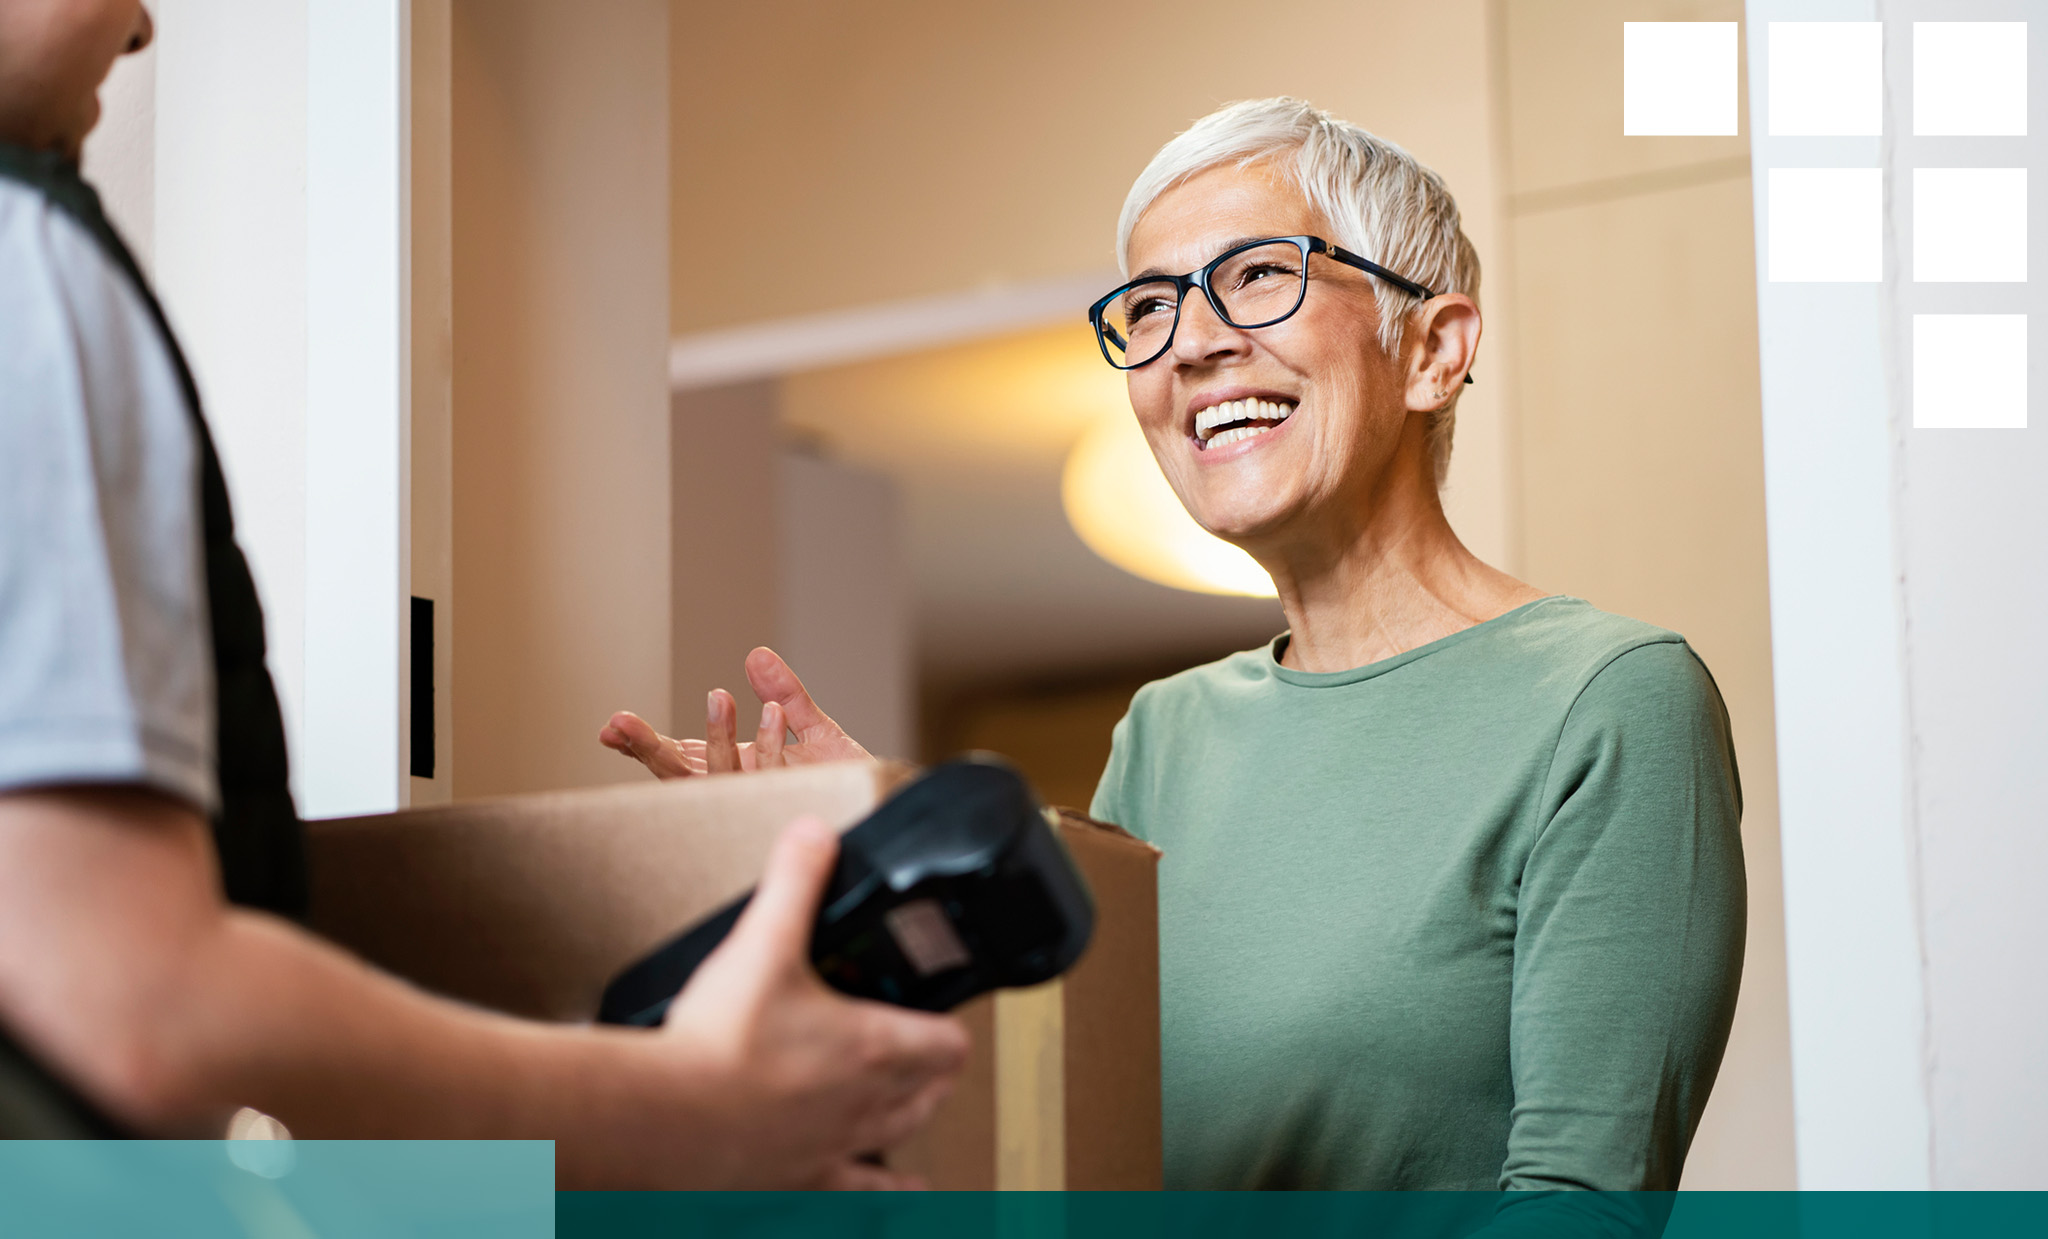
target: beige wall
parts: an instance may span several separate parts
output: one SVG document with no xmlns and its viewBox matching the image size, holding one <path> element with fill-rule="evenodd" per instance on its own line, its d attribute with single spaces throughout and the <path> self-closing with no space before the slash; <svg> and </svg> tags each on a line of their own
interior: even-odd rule
<svg viewBox="0 0 2048 1239">
<path fill-rule="evenodd" d="M 1532 582 L 1684 633 L 1713 671 L 1731 713 L 1745 797 L 1744 837 L 1750 899 L 1744 983 L 1731 1044 L 1685 1174 L 1687 1187 L 1778 1189 L 1794 1187 L 1789 1054 L 1765 549 L 1754 260 L 1746 138 L 1622 138 L 1619 38 L 1623 19 L 1736 20 L 1742 4 L 1519 0 L 1496 4 L 1506 124 L 1505 196 L 1518 341 L 1516 531 L 1520 572 Z"/>
<path fill-rule="evenodd" d="M 461 603 L 453 630 L 455 791 L 462 797 L 644 778 L 593 738 L 611 710 L 630 706 L 665 724 L 670 712 L 668 293 L 668 6 L 661 0 L 614 0 L 598 6 L 558 0 L 457 0 L 453 15 L 453 269 L 454 275 L 453 584 Z"/>
<path fill-rule="evenodd" d="M 763 381 L 673 394 L 671 471 L 673 527 L 672 636 L 673 724 L 679 735 L 702 736 L 707 693 L 720 686 L 734 693 L 743 734 L 750 737 L 758 719 L 758 704 L 744 682 L 743 661 L 752 647 L 776 644 L 778 582 L 783 550 L 781 535 L 779 396 L 775 382 Z"/>
<path fill-rule="evenodd" d="M 778 466 L 781 559 L 777 587 L 776 647 L 804 675 L 807 688 L 821 701 L 828 701 L 835 719 L 877 756 L 913 760 L 918 757 L 912 599 L 902 507 L 896 486 L 886 477 L 810 451 L 783 451 Z"/>
<path fill-rule="evenodd" d="M 1066 0 L 1000 5 L 908 0 L 877 6 L 794 0 L 711 6 L 677 0 L 673 25 L 676 237 L 673 318 L 679 332 L 816 310 L 1110 268 L 1115 220 L 1128 185 L 1163 141 L 1224 101 L 1284 93 L 1300 95 L 1402 143 L 1440 170 L 1469 203 L 1481 250 L 1490 242 L 1488 112 L 1483 83 L 1484 6 L 1476 0 L 1419 5 L 1388 0 L 1278 0 L 1260 7 L 1257 24 L 1232 0 L 1117 6 Z"/>
<path fill-rule="evenodd" d="M 786 447 L 778 383 L 764 381 L 677 392 L 672 403 L 673 619 L 674 726 L 681 734 L 702 735 L 706 693 L 720 686 L 735 694 L 743 737 L 753 736 L 760 708 L 744 679 L 743 659 L 754 646 L 770 645 L 790 661 L 816 699 L 856 738 L 878 756 L 916 759 L 916 675 L 913 663 L 912 596 L 897 487 L 887 478 L 825 455 Z"/>
<path fill-rule="evenodd" d="M 410 350 L 409 587 L 411 595 L 434 602 L 434 634 L 407 630 L 411 643 L 434 638 L 434 776 L 408 778 L 409 804 L 445 803 L 453 794 L 453 682 L 452 678 L 453 556 L 452 520 L 453 424 L 451 78 L 452 0 L 412 0 L 410 195 Z"/>
</svg>

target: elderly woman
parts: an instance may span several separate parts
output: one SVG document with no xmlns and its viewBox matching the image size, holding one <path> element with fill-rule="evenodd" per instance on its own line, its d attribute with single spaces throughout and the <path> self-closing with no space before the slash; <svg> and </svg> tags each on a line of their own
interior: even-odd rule
<svg viewBox="0 0 2048 1239">
<path fill-rule="evenodd" d="M 1163 847 L 1160 904 L 1166 1175 L 1175 1188 L 1674 1188 L 1723 1051 L 1739 981 L 1745 918 L 1739 790 L 1726 713 L 1709 673 L 1681 636 L 1534 588 L 1478 560 L 1450 529 L 1440 501 L 1459 395 L 1481 338 L 1478 262 L 1444 182 L 1403 150 L 1293 99 L 1228 106 L 1166 144 L 1133 186 L 1120 219 L 1119 258 L 1133 278 L 1090 310 L 1106 359 L 1127 373 L 1131 404 L 1163 472 L 1196 522 L 1249 552 L 1273 577 L 1289 629 L 1270 644 L 1145 686 L 1118 727 L 1092 811 Z M 747 670 L 766 705 L 754 748 L 734 744 L 732 699 L 714 693 L 706 742 L 670 742 L 624 714 L 602 736 L 665 775 L 858 754 L 773 654 L 757 650 Z"/>
</svg>

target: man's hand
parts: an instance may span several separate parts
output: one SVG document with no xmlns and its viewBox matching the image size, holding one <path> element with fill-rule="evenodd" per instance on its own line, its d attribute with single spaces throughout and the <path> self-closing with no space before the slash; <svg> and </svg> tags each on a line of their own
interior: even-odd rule
<svg viewBox="0 0 2048 1239">
<path fill-rule="evenodd" d="M 968 1036 L 956 1020 L 848 998 L 827 988 L 809 963 L 808 951 L 816 910 L 837 854 L 837 838 L 821 821 L 806 817 L 791 825 L 779 840 L 761 885 L 730 936 L 706 961 L 671 1008 L 662 1034 L 691 1045 L 710 1069 L 703 1076 L 714 1092 L 722 1148 L 731 1163 L 717 1178 L 735 1187 L 915 1188 L 916 1181 L 860 1160 L 863 1154 L 894 1146 L 922 1125 L 948 1093 L 968 1054 Z"/>
<path fill-rule="evenodd" d="M 706 736 L 702 739 L 675 739 L 661 735 L 637 715 L 625 711 L 614 715 L 598 736 L 603 745 L 640 761 L 656 777 L 666 779 L 865 758 L 871 755 L 817 706 L 793 671 L 773 650 L 759 646 L 746 657 L 745 670 L 750 687 L 764 706 L 755 741 L 737 742 L 737 705 L 732 695 L 723 689 L 712 690 L 707 700 Z M 793 743 L 785 743 L 791 731 L 797 736 Z"/>
<path fill-rule="evenodd" d="M 31 1053 L 126 1125 L 151 1136 L 216 1136 L 234 1108 L 252 1105 L 306 1138 L 553 1139 L 558 1177 L 567 1187 L 633 1190 L 915 1186 L 909 1179 L 857 1159 L 899 1142 L 938 1106 L 967 1054 L 967 1033 L 956 1020 L 853 1000 L 827 989 L 807 962 L 811 925 L 836 853 L 836 838 L 814 820 L 785 832 L 748 912 L 683 993 L 662 1030 L 534 1023 L 448 1002 L 385 975 L 281 920 L 222 905 L 207 823 L 192 808 L 146 791 L 115 788 L 63 788 L 0 795 L 0 1024 Z"/>
</svg>

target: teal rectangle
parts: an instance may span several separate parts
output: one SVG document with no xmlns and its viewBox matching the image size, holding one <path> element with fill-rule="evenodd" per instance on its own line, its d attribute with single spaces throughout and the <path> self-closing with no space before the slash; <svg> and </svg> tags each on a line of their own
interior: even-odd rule
<svg viewBox="0 0 2048 1239">
<path fill-rule="evenodd" d="M 153 1239 L 241 1239 L 330 1239 L 335 1236 L 542 1239 L 555 1231 L 554 1147 L 551 1141 L 0 1141 L 0 1232 L 54 1239 L 149 1236 Z"/>
<path fill-rule="evenodd" d="M 959 1235 L 998 1239 L 1352 1239 L 1494 1239 L 1663 1237 L 1674 1239 L 1947 1239 L 2048 1234 L 2048 1194 L 1887 1192 L 1520 1193 L 1416 1193 L 930 1193 L 887 1195 L 771 1193 L 561 1193 L 556 1220 L 563 1239 L 687 1234 L 745 1239 L 951 1239 Z"/>
</svg>

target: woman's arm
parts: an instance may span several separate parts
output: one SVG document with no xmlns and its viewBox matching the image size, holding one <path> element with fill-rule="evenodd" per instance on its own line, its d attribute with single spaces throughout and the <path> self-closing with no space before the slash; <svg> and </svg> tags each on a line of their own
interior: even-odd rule
<svg viewBox="0 0 2048 1239">
<path fill-rule="evenodd" d="M 1583 690 L 1561 731 L 1542 808 L 1546 820 L 1521 875 L 1509 1044 L 1516 1100 L 1501 1185 L 1505 1189 L 1673 1190 L 1722 1057 L 1734 1011 L 1744 947 L 1746 900 L 1740 836 L 1740 793 L 1725 708 L 1707 671 L 1683 643 L 1636 647 L 1607 664 Z"/>
</svg>

